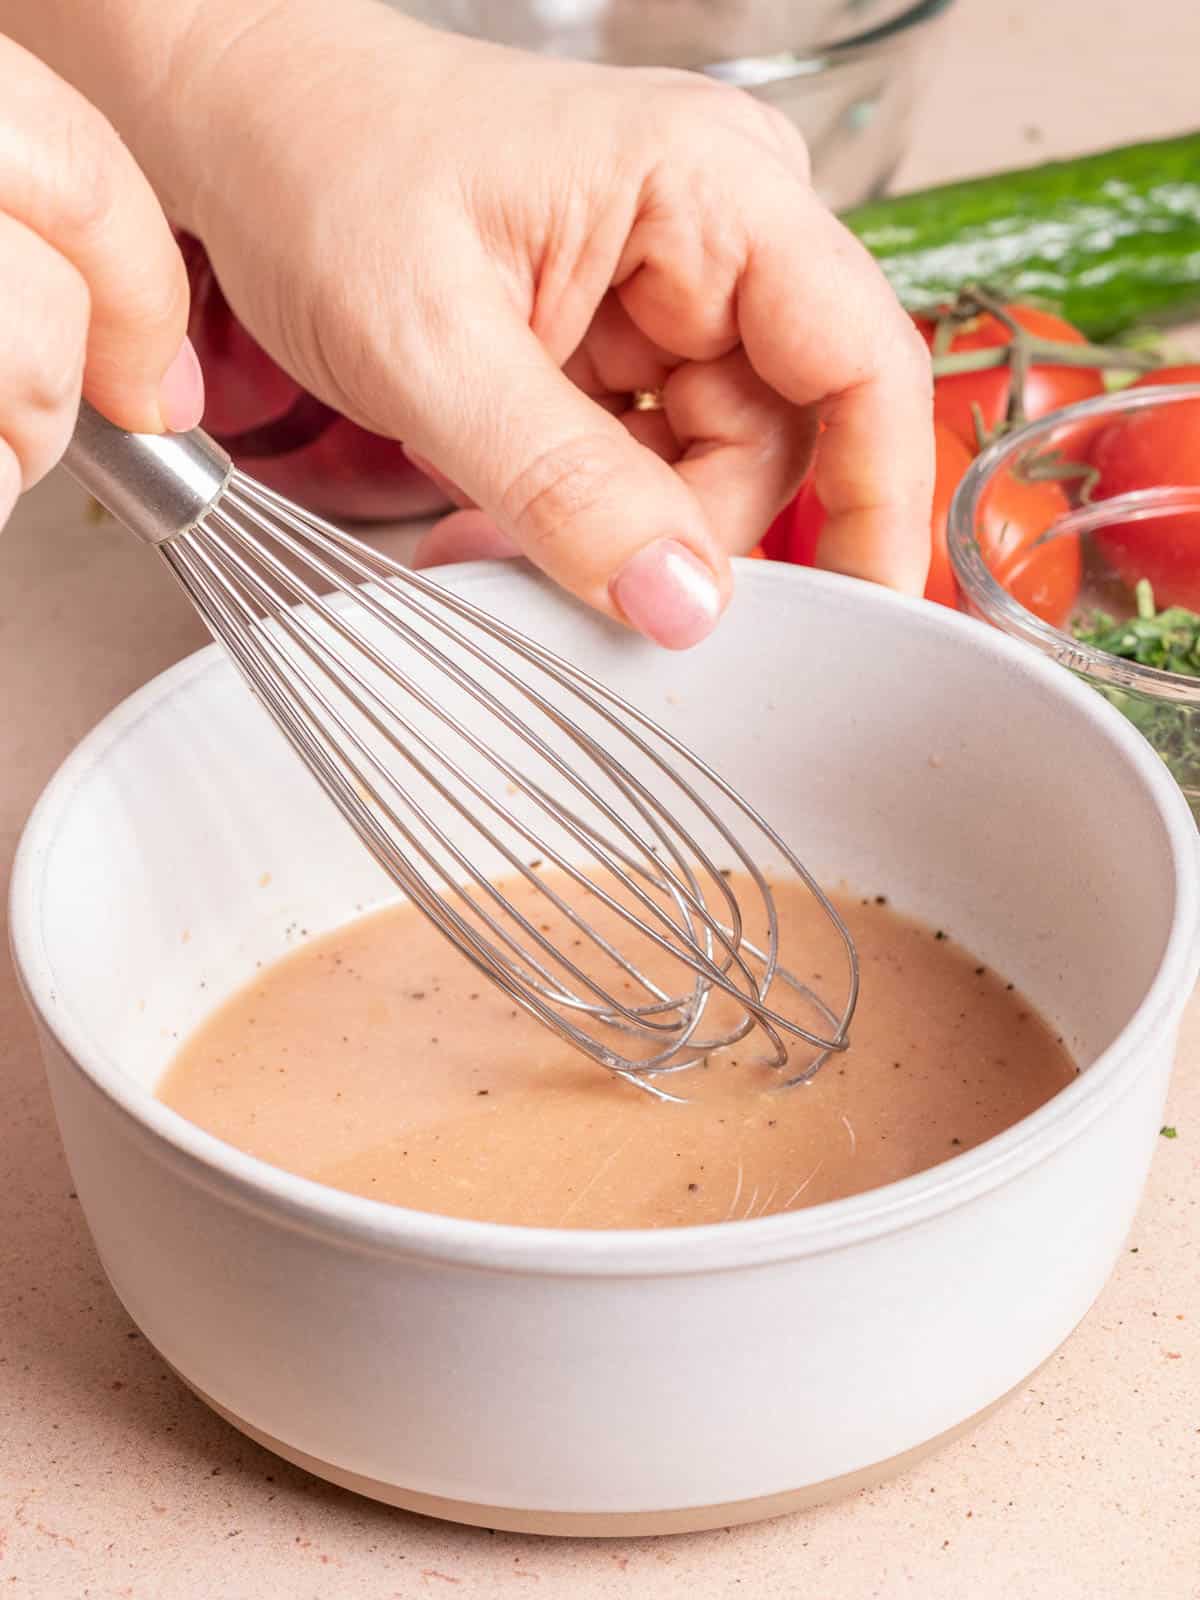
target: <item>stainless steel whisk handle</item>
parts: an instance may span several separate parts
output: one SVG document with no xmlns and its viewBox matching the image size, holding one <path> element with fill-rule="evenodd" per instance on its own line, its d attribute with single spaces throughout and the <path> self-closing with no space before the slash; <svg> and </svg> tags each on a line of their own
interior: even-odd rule
<svg viewBox="0 0 1200 1600">
<path fill-rule="evenodd" d="M 63 464 L 80 485 L 129 530 L 148 544 L 159 545 L 189 531 L 203 518 L 224 491 L 233 467 L 228 454 L 199 428 L 187 434 L 161 435 L 130 433 L 114 426 L 83 400 L 73 437 L 63 457 Z"/>
</svg>

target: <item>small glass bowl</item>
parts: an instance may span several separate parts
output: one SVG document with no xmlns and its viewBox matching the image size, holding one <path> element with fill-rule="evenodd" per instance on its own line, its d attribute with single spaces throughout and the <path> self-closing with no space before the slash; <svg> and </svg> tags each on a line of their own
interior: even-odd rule
<svg viewBox="0 0 1200 1600">
<path fill-rule="evenodd" d="M 1071 619 L 1101 611 L 1119 622 L 1136 616 L 1136 595 L 1108 563 L 1096 536 L 1120 523 L 1124 551 L 1136 550 L 1138 529 L 1157 530 L 1161 541 L 1164 519 L 1194 519 L 1194 528 L 1181 520 L 1180 537 L 1195 541 L 1195 571 L 1200 581 L 1200 488 L 1166 484 L 1106 498 L 1088 494 L 1086 473 L 1070 476 L 1071 467 L 1087 468 L 1092 444 L 1106 427 L 1137 412 L 1154 411 L 1167 425 L 1180 406 L 1200 404 L 1200 383 L 1125 389 L 1058 411 L 1012 432 L 980 453 L 965 475 L 953 499 L 947 524 L 947 543 L 964 610 L 1038 649 L 1097 689 L 1146 735 L 1176 778 L 1200 823 L 1200 679 L 1171 673 L 1119 657 L 1075 638 L 1068 625 L 1061 629 L 1024 608 L 992 573 L 979 536 L 990 497 L 1015 477 L 1027 482 L 1031 458 L 1044 462 L 1049 457 L 1068 471 L 1060 481 L 1072 503 L 1071 509 L 1040 536 L 1040 540 L 1078 536 L 1082 555 L 1082 581 Z M 1156 599 L 1161 606 L 1172 602 L 1165 593 Z"/>
</svg>

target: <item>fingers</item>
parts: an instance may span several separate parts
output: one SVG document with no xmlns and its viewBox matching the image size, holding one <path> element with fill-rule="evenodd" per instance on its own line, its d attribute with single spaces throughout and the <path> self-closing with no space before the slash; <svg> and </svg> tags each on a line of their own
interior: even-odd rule
<svg viewBox="0 0 1200 1600">
<path fill-rule="evenodd" d="M 720 546 L 730 554 L 746 553 L 756 545 L 771 520 L 797 489 L 809 466 L 817 429 L 816 413 L 784 404 L 755 373 L 740 350 L 716 363 L 680 367 L 664 386 L 664 411 L 629 411 L 621 418 L 634 437 L 674 464 L 681 478 L 691 487 Z M 483 512 L 468 509 L 445 517 L 419 541 L 412 564 L 419 568 L 473 560 L 510 558 L 521 553 L 518 545 Z"/>
<path fill-rule="evenodd" d="M 817 431 L 817 417 L 814 408 L 798 408 L 784 402 L 755 371 L 741 348 L 714 362 L 684 366 L 669 378 L 664 389 L 665 416 L 683 451 L 676 470 L 695 492 L 709 523 L 727 552 L 744 553 L 752 549 L 781 507 L 795 494 L 810 464 Z"/>
<path fill-rule="evenodd" d="M 186 343 L 187 287 L 183 263 L 155 196 L 111 126 L 86 101 L 33 56 L 0 37 L 0 211 L 38 237 L 69 264 L 86 285 L 90 306 L 83 377 L 83 393 L 111 420 L 133 431 L 194 427 L 202 409 L 202 387 L 196 358 Z"/>
<path fill-rule="evenodd" d="M 785 222 L 763 228 L 738 290 L 739 318 L 745 349 L 756 371 L 785 398 L 800 406 L 819 404 L 825 428 L 817 458 L 815 486 L 828 517 L 819 552 L 822 565 L 918 594 L 923 591 L 929 563 L 929 525 L 933 478 L 931 371 L 927 349 L 864 248 L 811 196 Z"/>
<path fill-rule="evenodd" d="M 580 347 L 565 365 L 564 371 L 584 392 L 594 397 L 622 395 L 627 396 L 637 390 L 660 390 L 678 359 L 653 344 L 633 322 L 618 297 L 610 292 L 600 303 Z"/>
<path fill-rule="evenodd" d="M 56 464 L 69 440 L 78 409 L 88 329 L 89 299 L 86 283 L 73 266 L 25 226 L 0 212 L 0 372 L 4 377 L 0 410 L 0 434 L 17 465 L 19 487 L 28 489 Z"/>
<path fill-rule="evenodd" d="M 411 565 L 417 569 L 476 560 L 511 559 L 521 553 L 518 545 L 494 523 L 487 514 L 476 510 L 462 510 L 446 516 L 421 538 L 413 554 Z"/>
<path fill-rule="evenodd" d="M 818 495 L 829 510 L 819 555 L 823 565 L 915 593 L 922 592 L 929 559 L 929 516 L 933 481 L 930 356 L 871 257 L 816 198 L 804 180 L 802 152 L 791 147 L 774 120 L 765 123 L 753 112 L 754 128 L 775 140 L 773 151 L 752 164 L 732 158 L 739 145 L 715 140 L 685 181 L 668 165 L 655 170 L 620 266 L 619 299 L 642 336 L 692 362 L 718 364 L 741 344 L 760 379 L 793 407 L 818 407 L 826 426 L 816 467 Z M 752 109 L 738 96 L 724 111 L 750 122 Z M 687 176 L 689 158 L 681 151 L 678 168 Z"/>
<path fill-rule="evenodd" d="M 441 371 L 473 374 L 470 390 L 454 387 L 459 406 L 448 405 L 444 382 L 417 420 L 416 448 L 464 491 L 529 558 L 565 588 L 596 609 L 619 618 L 668 648 L 687 648 L 713 628 L 730 590 L 729 562 L 690 487 L 652 451 L 634 440 L 619 421 L 588 398 L 560 371 L 509 301 L 496 294 L 487 305 L 486 277 L 476 280 L 474 314 L 487 331 L 485 344 L 466 318 L 446 334 L 451 346 L 437 351 Z"/>
</svg>

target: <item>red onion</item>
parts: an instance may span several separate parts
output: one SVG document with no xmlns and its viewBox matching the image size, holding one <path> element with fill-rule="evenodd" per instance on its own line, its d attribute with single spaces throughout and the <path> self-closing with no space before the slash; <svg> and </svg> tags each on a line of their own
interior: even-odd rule
<svg viewBox="0 0 1200 1600">
<path fill-rule="evenodd" d="M 446 506 L 445 495 L 411 462 L 399 443 L 366 430 L 307 393 L 275 364 L 237 320 L 225 298 L 203 246 L 189 235 L 180 235 L 192 296 L 189 331 L 207 383 L 204 425 L 242 469 L 316 513 L 345 521 L 390 522 L 428 515 Z"/>
</svg>

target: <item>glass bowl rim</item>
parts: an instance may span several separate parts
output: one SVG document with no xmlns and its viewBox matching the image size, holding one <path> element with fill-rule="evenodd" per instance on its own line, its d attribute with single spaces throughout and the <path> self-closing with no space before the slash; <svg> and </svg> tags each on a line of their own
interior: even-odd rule
<svg viewBox="0 0 1200 1600">
<path fill-rule="evenodd" d="M 1200 402 L 1200 383 L 1151 385 L 1141 389 L 1123 389 L 1059 409 L 1017 428 L 985 448 L 972 462 L 953 495 L 947 519 L 947 547 L 956 580 L 967 602 L 998 629 L 1031 644 L 1069 669 L 1112 688 L 1179 704 L 1200 706 L 1200 681 L 1121 658 L 1077 639 L 1027 610 L 992 576 L 974 532 L 982 497 L 997 474 L 1038 441 L 1065 427 L 1124 416 L 1136 411 L 1191 400 Z"/>
<path fill-rule="evenodd" d="M 692 70 L 749 91 L 791 78 L 823 74 L 861 59 L 881 48 L 897 45 L 907 38 L 909 33 L 936 19 L 956 4 L 958 0 L 914 0 L 904 11 L 874 26 L 809 49 L 749 55 L 736 60 L 720 59 L 705 63 Z"/>
</svg>

